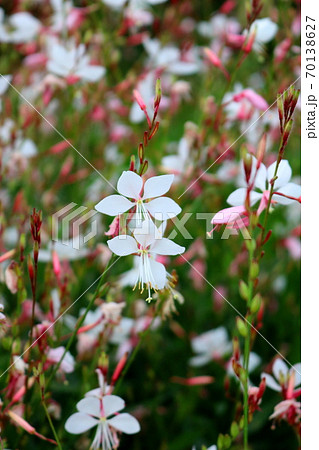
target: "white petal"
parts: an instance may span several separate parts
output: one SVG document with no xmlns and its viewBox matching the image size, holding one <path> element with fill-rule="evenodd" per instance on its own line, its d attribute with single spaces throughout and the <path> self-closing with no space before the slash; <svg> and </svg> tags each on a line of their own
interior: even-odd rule
<svg viewBox="0 0 319 450">
<path fill-rule="evenodd" d="M 249 373 L 254 371 L 257 366 L 261 363 L 261 358 L 256 353 L 252 352 L 250 354 L 248 368 Z"/>
<path fill-rule="evenodd" d="M 207 353 L 207 354 L 200 355 L 190 358 L 189 362 L 189 366 L 190 365 L 194 367 L 198 367 L 202 366 L 206 364 L 212 360 L 212 356 L 211 355 Z"/>
<path fill-rule="evenodd" d="M 118 181 L 117 185 L 117 189 L 119 193 L 127 197 L 132 198 L 136 200 L 139 199 L 143 184 L 142 178 L 133 171 L 124 171 Z"/>
<path fill-rule="evenodd" d="M 290 372 L 294 372 L 295 374 L 295 382 L 294 387 L 296 387 L 300 385 L 301 383 L 301 363 L 298 363 L 294 365 L 293 368 L 290 369 Z"/>
<path fill-rule="evenodd" d="M 170 188 L 174 178 L 174 175 L 159 175 L 161 176 L 156 176 L 148 179 L 145 183 L 144 188 L 144 192 L 143 199 L 148 199 L 158 197 L 164 195 Z"/>
<path fill-rule="evenodd" d="M 146 208 L 152 216 L 159 220 L 167 220 L 172 218 L 178 215 L 181 211 L 181 209 L 177 203 L 173 200 L 167 197 L 161 197 L 150 201 L 149 203 L 145 203 Z"/>
<path fill-rule="evenodd" d="M 65 428 L 69 433 L 76 434 L 80 434 L 85 432 L 93 427 L 98 424 L 98 420 L 84 413 L 75 413 L 69 417 L 65 424 Z"/>
<path fill-rule="evenodd" d="M 277 178 L 274 184 L 274 188 L 275 190 L 285 185 L 290 181 L 292 174 L 292 170 L 287 160 L 282 160 L 279 165 L 277 173 Z M 274 177 L 276 162 L 275 162 L 269 166 L 268 171 L 267 177 L 269 182 Z"/>
<path fill-rule="evenodd" d="M 151 272 L 152 272 L 155 282 L 155 287 L 158 289 L 163 289 L 165 286 L 167 282 L 167 278 L 165 266 L 161 263 L 158 262 L 151 258 L 149 260 Z"/>
<path fill-rule="evenodd" d="M 89 65 L 76 71 L 75 70 L 75 75 L 89 82 L 95 82 L 102 78 L 104 75 L 106 71 L 104 67 L 96 65 Z"/>
<path fill-rule="evenodd" d="M 155 5 L 163 3 L 167 1 L 168 0 L 147 0 L 148 3 L 152 5 Z"/>
<path fill-rule="evenodd" d="M 157 237 L 158 239 L 161 235 L 161 232 L 159 231 L 155 225 L 152 220 L 145 220 L 141 223 L 141 227 L 135 228 L 133 233 L 135 238 L 140 245 L 145 249 L 146 248 L 154 242 Z"/>
<path fill-rule="evenodd" d="M 139 423 L 136 418 L 131 415 L 127 413 L 122 413 L 112 418 L 107 421 L 109 425 L 110 425 L 116 429 L 127 434 L 132 434 L 136 433 L 140 431 L 140 427 Z"/>
<path fill-rule="evenodd" d="M 183 247 L 177 244 L 171 240 L 166 238 L 161 238 L 163 239 L 157 239 L 151 246 L 150 250 L 155 253 L 159 255 L 178 255 L 184 252 L 185 251 L 185 247 Z"/>
<path fill-rule="evenodd" d="M 267 174 L 267 170 L 264 164 L 262 162 L 257 172 L 257 174 L 255 180 L 255 187 L 257 187 L 261 190 L 264 191 L 266 188 Z"/>
<path fill-rule="evenodd" d="M 230 194 L 226 201 L 232 206 L 240 206 L 245 204 L 246 197 L 247 193 L 247 189 L 245 188 L 239 188 L 234 191 L 234 192 Z M 253 190 L 250 194 L 250 204 L 253 205 L 262 197 L 262 194 L 254 191 Z"/>
<path fill-rule="evenodd" d="M 288 367 L 284 361 L 281 359 L 279 358 L 275 360 L 272 370 L 274 375 L 277 380 L 279 380 L 280 376 L 280 373 L 282 373 L 284 377 L 286 377 L 288 373 Z"/>
<path fill-rule="evenodd" d="M 119 256 L 124 256 L 132 254 L 137 252 L 138 248 L 136 240 L 131 236 L 127 235 L 119 235 L 108 241 L 107 243 L 109 247 L 112 252 Z"/>
<path fill-rule="evenodd" d="M 96 417 L 100 417 L 101 416 L 100 411 L 100 402 L 98 398 L 92 397 L 86 397 L 78 402 L 76 406 L 79 412 L 91 415 Z"/>
<path fill-rule="evenodd" d="M 167 71 L 175 75 L 191 75 L 198 72 L 200 67 L 199 64 L 195 63 L 181 61 L 177 61 L 170 64 L 168 64 Z"/>
<path fill-rule="evenodd" d="M 266 43 L 273 39 L 275 36 L 278 30 L 278 25 L 275 23 L 271 21 L 271 19 L 266 17 L 266 18 L 259 19 L 253 22 L 254 23 L 250 26 L 252 30 L 256 29 L 256 35 L 255 40 L 262 43 Z"/>
<path fill-rule="evenodd" d="M 301 195 L 301 186 L 297 184 L 293 183 L 289 183 L 279 189 L 276 191 L 282 193 L 291 197 L 299 198 Z M 283 197 L 275 194 L 272 199 L 280 204 L 287 205 L 293 203 L 295 200 Z"/>
<path fill-rule="evenodd" d="M 261 376 L 261 378 L 265 378 L 266 380 L 266 385 L 270 388 L 276 391 L 281 392 L 281 386 L 276 382 L 272 376 L 266 373 L 262 373 Z"/>
<path fill-rule="evenodd" d="M 120 195 L 112 195 L 105 198 L 98 203 L 95 208 L 98 212 L 112 216 L 116 216 L 125 212 L 134 206 L 134 203 L 129 201 L 128 199 Z"/>
<path fill-rule="evenodd" d="M 125 407 L 125 403 L 123 399 L 117 396 L 113 395 L 106 395 L 108 396 L 104 396 L 102 400 L 104 409 L 105 416 L 107 417 L 121 410 Z"/>
</svg>

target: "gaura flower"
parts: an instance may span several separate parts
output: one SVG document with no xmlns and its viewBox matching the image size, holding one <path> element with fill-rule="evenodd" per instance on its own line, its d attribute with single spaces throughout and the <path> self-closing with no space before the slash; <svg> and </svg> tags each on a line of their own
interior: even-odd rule
<svg viewBox="0 0 319 450">
<path fill-rule="evenodd" d="M 217 328 L 206 332 L 192 339 L 191 344 L 193 351 L 199 355 L 191 358 L 189 362 L 190 366 L 198 367 L 207 364 L 210 360 L 221 358 L 225 356 L 226 354 L 231 352 L 232 348 L 232 344 L 228 338 L 226 329 L 223 327 L 219 327 Z"/>
<path fill-rule="evenodd" d="M 275 406 L 273 414 L 268 419 L 279 419 L 277 420 L 283 419 L 292 425 L 296 424 L 300 421 L 301 411 L 301 403 L 296 401 L 295 399 L 290 399 L 282 401 Z"/>
<path fill-rule="evenodd" d="M 36 36 L 39 31 L 41 27 L 41 22 L 37 19 L 27 12 L 20 12 L 10 15 L 6 21 L 4 11 L 1 7 L 0 9 L 0 42 L 19 44 L 20 43 L 30 42 Z"/>
<path fill-rule="evenodd" d="M 255 157 L 252 157 L 252 167 L 248 185 L 254 181 L 254 186 L 255 190 L 252 190 L 250 194 L 250 204 L 253 205 L 261 200 L 260 206 L 258 212 L 260 213 L 265 208 L 268 201 L 271 186 L 270 183 L 274 176 L 276 165 L 276 161 L 267 168 L 261 163 L 256 175 L 257 165 L 257 161 Z M 301 187 L 295 183 L 290 182 L 292 174 L 292 170 L 287 160 L 282 160 L 279 164 L 277 174 L 277 178 L 274 183 L 274 193 L 272 197 L 272 203 L 278 203 L 283 205 L 287 205 L 299 200 L 301 193 Z M 241 172 L 239 181 L 239 185 L 243 186 L 231 193 L 227 199 L 227 202 L 232 206 L 239 206 L 245 204 L 247 189 L 247 184 L 245 178 L 244 167 L 242 162 L 241 167 Z"/>
<path fill-rule="evenodd" d="M 279 392 L 283 392 L 283 396 L 287 398 L 287 392 L 289 388 L 295 389 L 300 385 L 301 381 L 301 364 L 299 363 L 294 365 L 289 369 L 286 363 L 281 359 L 277 358 L 274 363 L 272 368 L 273 376 L 266 373 L 262 373 L 260 377 L 265 377 L 267 386 L 272 389 Z M 299 393 L 299 391 L 295 391 L 295 395 Z M 288 397 L 292 397 L 291 396 L 288 392 Z"/>
<path fill-rule="evenodd" d="M 51 365 L 51 364 L 55 364 L 59 362 L 61 358 L 64 353 L 65 349 L 63 346 L 59 346 L 61 347 L 53 348 L 49 349 L 47 353 L 47 363 Z M 61 364 L 59 369 L 60 371 L 65 373 L 69 373 L 73 372 L 75 363 L 74 358 L 71 354 L 70 352 L 67 352 Z"/>
<path fill-rule="evenodd" d="M 256 52 L 261 52 L 263 48 L 264 44 L 269 42 L 276 36 L 278 29 L 278 25 L 271 20 L 271 19 L 266 17 L 266 18 L 259 19 L 254 21 L 251 26 L 251 30 L 255 33 L 255 37 L 254 41 L 253 48 Z"/>
<path fill-rule="evenodd" d="M 76 434 L 81 434 L 96 426 L 97 428 L 95 436 L 90 448 L 97 450 L 101 448 L 104 450 L 110 450 L 118 447 L 117 431 L 123 432 L 127 434 L 134 434 L 140 431 L 140 426 L 137 420 L 131 415 L 127 413 L 115 414 L 124 408 L 125 404 L 122 398 L 112 395 L 105 395 L 101 399 L 94 397 L 86 397 L 76 404 L 78 412 L 71 415 L 65 423 L 65 428 L 69 433 Z"/>
<path fill-rule="evenodd" d="M 124 256 L 136 253 L 139 257 L 139 263 L 136 271 L 135 288 L 137 284 L 142 293 L 144 288 L 148 289 L 149 296 L 147 300 L 151 299 L 150 291 L 163 289 L 166 285 L 167 281 L 167 273 L 165 267 L 162 263 L 155 261 L 156 255 L 178 255 L 184 252 L 185 248 L 162 236 L 162 231 L 155 226 L 153 222 L 149 220 L 145 220 L 142 224 L 141 228 L 136 228 L 133 233 L 134 237 L 127 235 L 120 235 L 108 241 L 108 246 L 112 252 L 119 256 Z"/>
<path fill-rule="evenodd" d="M 85 53 L 85 47 L 82 43 L 77 47 L 72 41 L 67 48 L 55 42 L 49 47 L 49 59 L 47 63 L 47 70 L 59 76 L 67 78 L 73 82 L 80 80 L 83 80 L 89 82 L 95 82 L 101 79 L 104 75 L 106 71 L 104 67 L 97 65 L 91 65 L 89 58 Z"/>
<path fill-rule="evenodd" d="M 115 216 L 126 212 L 135 206 L 137 218 L 144 219 L 150 218 L 149 214 L 161 220 L 166 220 L 175 216 L 182 211 L 175 201 L 167 197 L 162 197 L 170 188 L 173 181 L 174 175 L 162 175 L 149 178 L 143 186 L 143 181 L 142 177 L 132 171 L 124 171 L 120 177 L 117 184 L 117 191 L 122 195 L 112 195 L 105 198 L 98 203 L 95 207 L 96 210 L 104 214 Z M 132 202 L 128 198 L 134 199 Z"/>
</svg>

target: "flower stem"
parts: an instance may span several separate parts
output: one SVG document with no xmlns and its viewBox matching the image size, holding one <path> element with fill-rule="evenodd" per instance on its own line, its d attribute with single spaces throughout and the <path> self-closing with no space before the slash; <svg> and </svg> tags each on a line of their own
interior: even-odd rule
<svg viewBox="0 0 319 450">
<path fill-rule="evenodd" d="M 248 450 L 248 436 L 249 414 L 248 390 L 249 388 L 249 360 L 250 356 L 251 336 L 251 324 L 252 318 L 250 313 L 250 309 L 253 297 L 254 290 L 254 286 L 252 272 L 252 267 L 254 260 L 255 241 L 253 239 L 253 224 L 250 218 L 249 227 L 249 233 L 252 239 L 247 242 L 247 248 L 249 257 L 248 272 L 248 285 L 247 308 L 246 319 L 247 329 L 247 333 L 245 337 L 244 344 L 244 360 L 243 364 L 245 372 L 244 393 L 244 427 L 243 431 L 244 435 L 244 450 Z"/>
<path fill-rule="evenodd" d="M 46 405 L 44 400 L 43 398 L 41 402 L 45 411 L 46 416 L 50 425 L 52 431 L 56 441 L 58 449 L 61 450 L 62 450 L 62 447 L 56 431 L 49 413 Z"/>
</svg>

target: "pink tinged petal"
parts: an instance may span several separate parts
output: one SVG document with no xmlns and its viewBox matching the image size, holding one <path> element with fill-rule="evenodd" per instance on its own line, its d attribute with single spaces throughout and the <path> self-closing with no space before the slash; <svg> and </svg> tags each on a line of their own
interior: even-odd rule
<svg viewBox="0 0 319 450">
<path fill-rule="evenodd" d="M 121 410 L 125 407 L 125 403 L 123 399 L 117 396 L 113 395 L 107 395 L 102 398 L 105 417 L 107 417 Z"/>
<path fill-rule="evenodd" d="M 277 192 L 281 193 L 289 197 L 293 197 L 294 198 L 299 199 L 301 195 L 301 186 L 297 184 L 293 183 L 289 183 L 287 184 L 276 191 Z M 272 199 L 278 203 L 283 205 L 287 205 L 292 203 L 296 200 L 279 195 L 274 194 L 272 198 Z"/>
<path fill-rule="evenodd" d="M 74 414 L 69 417 L 65 424 L 65 429 L 70 433 L 75 434 L 79 434 L 83 433 L 92 428 L 100 422 L 96 419 L 84 413 L 79 413 Z"/>
<path fill-rule="evenodd" d="M 167 282 L 167 278 L 165 266 L 161 263 L 158 262 L 151 258 L 149 259 L 150 269 L 151 271 L 155 281 L 155 288 L 159 289 L 163 289 L 165 286 Z"/>
<path fill-rule="evenodd" d="M 99 399 L 95 397 L 86 397 L 78 402 L 76 406 L 79 412 L 91 415 L 96 417 L 100 417 L 101 416 L 101 412 L 100 403 Z"/>
<path fill-rule="evenodd" d="M 152 216 L 159 220 L 167 220 L 172 218 L 178 215 L 181 211 L 181 209 L 177 203 L 173 200 L 167 197 L 161 197 L 153 200 L 148 203 L 145 203 L 145 207 L 149 212 Z"/>
<path fill-rule="evenodd" d="M 137 252 L 138 248 L 136 240 L 131 236 L 127 235 L 119 235 L 112 239 L 107 242 L 107 243 L 109 247 L 112 252 L 119 256 L 124 256 L 132 254 Z"/>
<path fill-rule="evenodd" d="M 164 195 L 170 188 L 174 178 L 174 175 L 170 174 L 172 175 L 163 175 L 157 176 L 150 178 L 145 182 L 143 199 L 148 199 L 158 197 Z"/>
<path fill-rule="evenodd" d="M 276 190 L 281 187 L 286 185 L 290 180 L 292 175 L 292 170 L 287 160 L 282 160 L 279 165 L 277 173 L 277 178 L 274 184 L 274 189 Z M 275 162 L 269 166 L 267 176 L 269 183 L 271 180 L 274 176 L 276 166 L 276 162 Z"/>
<path fill-rule="evenodd" d="M 272 371 L 276 379 L 279 380 L 280 376 L 280 372 L 286 378 L 287 375 L 289 370 L 288 371 L 288 367 L 286 364 L 282 359 L 278 358 L 279 359 L 276 359 L 273 365 Z"/>
<path fill-rule="evenodd" d="M 183 247 L 177 244 L 171 240 L 166 238 L 162 238 L 155 241 L 151 246 L 150 251 L 151 251 L 159 255 L 178 255 L 184 252 L 185 251 L 185 247 Z"/>
<path fill-rule="evenodd" d="M 215 225 L 219 225 L 226 224 L 237 219 L 243 215 L 246 211 L 245 207 L 242 205 L 238 206 L 234 206 L 229 208 L 226 208 L 222 210 L 215 214 L 211 221 L 211 223 Z"/>
<path fill-rule="evenodd" d="M 127 434 L 134 434 L 140 431 L 140 427 L 139 423 L 136 418 L 131 415 L 127 413 L 122 413 L 112 418 L 107 421 L 109 425 L 118 430 Z"/>
<path fill-rule="evenodd" d="M 129 201 L 128 199 L 119 195 L 112 195 L 105 198 L 98 203 L 95 208 L 98 212 L 112 216 L 116 216 L 123 213 L 127 211 L 134 206 L 134 203 Z"/>
<path fill-rule="evenodd" d="M 266 380 L 266 385 L 270 388 L 276 391 L 281 392 L 281 386 L 276 382 L 272 376 L 266 373 L 262 373 L 261 376 L 261 378 L 265 378 Z"/>
<path fill-rule="evenodd" d="M 124 171 L 118 181 L 117 185 L 117 189 L 119 193 L 127 197 L 137 200 L 140 198 L 140 194 L 143 186 L 143 181 L 141 177 L 132 171 Z"/>
<path fill-rule="evenodd" d="M 243 97 L 244 97 L 256 108 L 261 110 L 266 111 L 268 107 L 268 104 L 265 99 L 251 89 L 245 89 L 242 93 Z"/>
<path fill-rule="evenodd" d="M 240 188 L 231 193 L 227 199 L 227 203 L 228 203 L 233 206 L 237 206 L 244 205 L 246 198 L 247 193 L 247 189 L 245 188 Z M 253 190 L 250 194 L 250 204 L 253 205 L 262 197 L 262 194 L 254 191 Z"/>
</svg>

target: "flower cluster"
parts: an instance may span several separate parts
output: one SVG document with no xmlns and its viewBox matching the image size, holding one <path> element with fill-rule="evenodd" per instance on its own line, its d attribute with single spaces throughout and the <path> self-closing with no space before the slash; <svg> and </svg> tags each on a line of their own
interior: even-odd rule
<svg viewBox="0 0 319 450">
<path fill-rule="evenodd" d="M 168 197 L 163 197 L 169 190 L 173 181 L 174 175 L 162 175 L 149 178 L 144 182 L 141 176 L 132 171 L 124 171 L 118 181 L 117 190 L 120 195 L 111 195 L 100 201 L 95 207 L 98 212 L 112 216 L 118 216 L 119 224 L 124 213 L 131 212 L 125 219 L 127 223 L 119 225 L 118 235 L 108 241 L 108 246 L 113 253 L 119 256 L 136 255 L 134 290 L 136 286 L 143 292 L 146 288 L 148 292 L 147 301 L 151 301 L 151 290 L 157 291 L 169 287 L 170 276 L 161 262 L 157 261 L 157 256 L 174 255 L 179 255 L 184 252 L 185 248 L 164 237 L 163 233 L 167 220 L 175 217 L 181 210 L 175 201 Z M 155 220 L 160 223 L 157 227 Z M 123 233 L 123 229 L 130 234 Z"/>
</svg>

